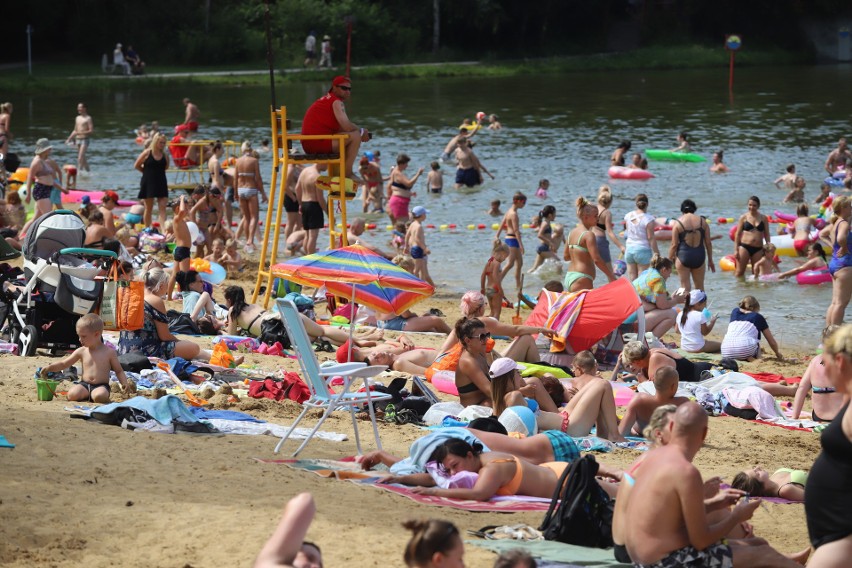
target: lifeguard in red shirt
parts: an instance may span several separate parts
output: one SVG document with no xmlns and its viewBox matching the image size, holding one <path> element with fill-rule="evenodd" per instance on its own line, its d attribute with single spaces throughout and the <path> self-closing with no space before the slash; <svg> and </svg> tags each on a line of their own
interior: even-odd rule
<svg viewBox="0 0 852 568">
<path fill-rule="evenodd" d="M 353 166 L 358 154 L 361 143 L 371 140 L 371 135 L 367 129 L 358 127 L 348 117 L 346 113 L 344 103 L 351 95 L 351 80 L 345 76 L 338 76 L 333 79 L 331 88 L 328 93 L 314 102 L 307 111 L 304 117 L 302 127 L 302 135 L 309 135 L 347 134 L 348 138 L 345 143 L 346 177 L 358 183 L 362 183 L 360 179 L 353 174 Z M 307 154 L 325 154 L 338 152 L 338 140 L 302 140 L 302 147 Z"/>
</svg>

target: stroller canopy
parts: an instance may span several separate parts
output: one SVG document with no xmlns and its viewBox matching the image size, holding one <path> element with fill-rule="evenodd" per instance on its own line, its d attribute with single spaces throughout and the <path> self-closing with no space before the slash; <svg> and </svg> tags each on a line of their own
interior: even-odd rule
<svg viewBox="0 0 852 568">
<path fill-rule="evenodd" d="M 57 210 L 46 214 L 37 219 L 30 227 L 22 244 L 22 252 L 26 260 L 34 262 L 38 259 L 48 259 L 56 252 L 64 248 L 83 247 L 85 240 L 85 225 L 81 218 L 71 211 L 65 210 Z"/>
</svg>

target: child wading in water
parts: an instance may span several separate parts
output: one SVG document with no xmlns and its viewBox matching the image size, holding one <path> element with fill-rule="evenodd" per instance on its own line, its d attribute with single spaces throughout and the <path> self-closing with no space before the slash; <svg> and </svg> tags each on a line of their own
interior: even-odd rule
<svg viewBox="0 0 852 568">
<path fill-rule="evenodd" d="M 539 182 L 539 186 L 535 193 L 536 197 L 543 199 L 547 199 L 548 195 L 548 191 L 550 184 L 549 180 L 545 179 L 541 179 Z"/>
<path fill-rule="evenodd" d="M 434 286 L 434 284 L 428 272 L 427 262 L 430 251 L 425 243 L 425 235 L 422 223 L 426 218 L 428 212 L 423 206 L 417 206 L 412 209 L 413 220 L 409 226 L 405 238 L 405 242 L 411 256 L 414 261 L 414 275 Z"/>
<path fill-rule="evenodd" d="M 524 249 L 522 241 L 518 211 L 526 205 L 527 197 L 522 193 L 518 192 L 513 197 L 512 205 L 506 213 L 495 235 L 495 239 L 499 239 L 503 230 L 507 231 L 504 241 L 509 250 L 509 261 L 503 270 L 503 277 L 515 266 L 516 291 L 521 291 L 521 279 Z"/>
<path fill-rule="evenodd" d="M 784 203 L 793 202 L 800 203 L 804 201 L 804 189 L 806 185 L 805 179 L 802 176 L 798 175 L 794 178 L 793 187 L 786 196 L 783 201 Z"/>
<path fill-rule="evenodd" d="M 68 390 L 67 397 L 68 401 L 89 401 L 97 403 L 105 403 L 110 401 L 110 370 L 114 371 L 125 393 L 135 392 L 135 385 L 128 380 L 120 364 L 115 350 L 105 345 L 102 338 L 103 322 L 97 314 L 86 314 L 79 319 L 76 325 L 76 329 L 81 346 L 65 359 L 42 368 L 40 372 L 41 377 L 46 377 L 49 372 L 62 371 L 82 360 L 82 378 Z"/>
<path fill-rule="evenodd" d="M 509 256 L 509 248 L 499 240 L 495 240 L 491 255 L 484 268 L 481 277 L 481 293 L 488 299 L 490 310 L 489 316 L 499 320 L 501 312 L 503 299 L 504 295 L 502 287 L 502 280 L 504 275 L 501 269 L 501 263 Z"/>
<path fill-rule="evenodd" d="M 807 250 L 808 246 L 813 240 L 810 235 L 811 231 L 814 227 L 814 221 L 810 218 L 808 204 L 802 203 L 797 208 L 797 218 L 793 223 L 793 227 L 794 231 L 793 240 L 794 247 L 799 256 L 803 257 L 807 255 Z"/>
<path fill-rule="evenodd" d="M 430 166 L 431 170 L 427 175 L 427 185 L 430 193 L 442 193 L 443 183 L 443 175 L 440 169 L 440 165 L 437 161 L 433 161 Z"/>
</svg>

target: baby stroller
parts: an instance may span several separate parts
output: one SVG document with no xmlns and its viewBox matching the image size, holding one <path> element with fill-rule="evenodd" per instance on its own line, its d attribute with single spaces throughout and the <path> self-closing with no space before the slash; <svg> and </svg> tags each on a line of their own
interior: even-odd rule
<svg viewBox="0 0 852 568">
<path fill-rule="evenodd" d="M 12 342 L 17 344 L 22 357 L 34 355 L 37 348 L 49 348 L 54 355 L 59 350 L 79 348 L 76 325 L 80 317 L 97 309 L 103 289 L 103 281 L 95 279 L 102 269 L 89 261 L 95 257 L 115 259 L 117 255 L 111 251 L 82 248 L 85 240 L 85 224 L 75 213 L 67 210 L 57 210 L 42 216 L 32 224 L 22 244 L 24 259 L 24 279 L 19 292 L 7 291 L 5 295 L 8 303 L 6 313 L 7 328 Z"/>
</svg>

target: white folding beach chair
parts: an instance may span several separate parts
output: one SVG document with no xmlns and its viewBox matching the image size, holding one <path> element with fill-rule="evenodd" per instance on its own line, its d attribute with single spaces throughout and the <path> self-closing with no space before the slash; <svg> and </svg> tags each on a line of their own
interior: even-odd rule
<svg viewBox="0 0 852 568">
<path fill-rule="evenodd" d="M 373 404 L 378 401 L 390 400 L 393 396 L 384 393 L 370 392 L 367 379 L 373 377 L 386 370 L 383 366 L 367 366 L 362 362 L 355 362 L 319 367 L 311 341 L 304 327 L 298 310 L 293 302 L 288 300 L 277 299 L 277 306 L 291 342 L 297 354 L 303 377 L 309 387 L 311 395 L 309 399 L 303 403 L 303 410 L 286 434 L 278 443 L 274 450 L 276 454 L 309 410 L 317 408 L 325 409 L 323 415 L 305 440 L 293 454 L 293 458 L 299 454 L 312 438 L 329 415 L 338 408 L 348 408 L 352 421 L 358 453 L 362 453 L 354 407 L 368 406 L 377 447 L 381 451 L 381 444 Z M 331 391 L 327 382 L 334 377 L 342 377 L 344 382 L 338 393 Z M 364 380 L 365 392 L 352 392 L 353 384 L 359 378 Z"/>
</svg>

